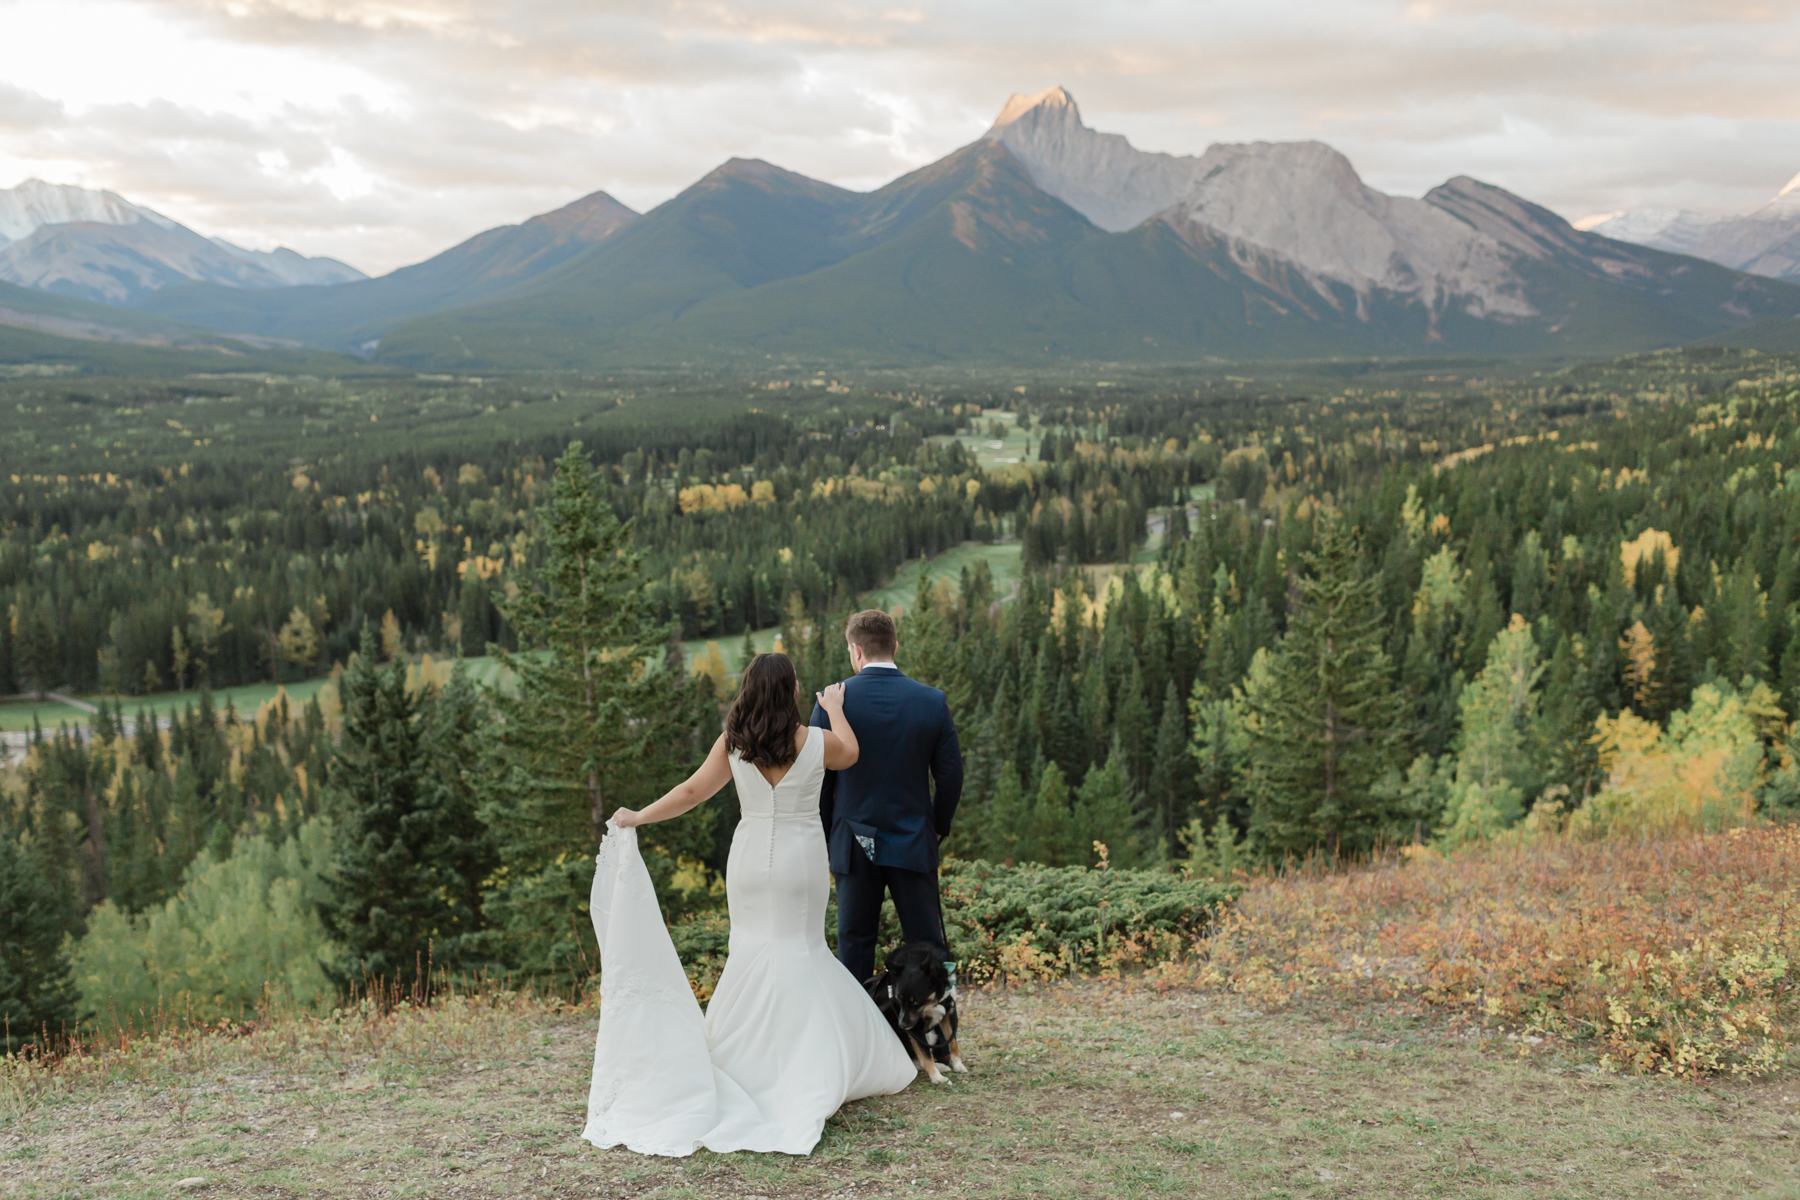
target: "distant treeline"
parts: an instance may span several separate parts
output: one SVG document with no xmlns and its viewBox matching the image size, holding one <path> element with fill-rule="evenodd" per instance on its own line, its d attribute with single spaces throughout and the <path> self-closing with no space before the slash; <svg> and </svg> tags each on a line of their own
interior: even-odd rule
<svg viewBox="0 0 1800 1200">
<path fill-rule="evenodd" d="M 1222 496 L 1258 505 L 1269 482 L 1344 491 L 1375 470 L 1423 459 L 1504 419 L 1468 401 L 1380 402 L 1361 414 L 1334 397 L 1316 401 L 1204 389 L 1093 393 L 1035 387 L 1013 400 L 1036 435 L 1032 463 L 986 471 L 941 435 L 979 420 L 996 395 L 968 389 L 886 395 L 834 385 L 749 393 L 728 383 L 660 382 L 207 381 L 176 384 L 83 379 L 6 387 L 23 419 L 0 442 L 0 694 L 56 689 L 124 694 L 303 677 L 345 660 L 368 625 L 392 647 L 476 654 L 515 642 L 497 606 L 512 573 L 541 553 L 528 515 L 543 495 L 546 464 L 573 432 L 606 470 L 617 515 L 635 523 L 659 614 L 687 637 L 726 636 L 772 624 L 794 604 L 821 613 L 884 581 L 900 562 L 966 541 L 1018 536 L 1028 563 L 1123 561 L 1145 538 L 1148 512 L 1215 478 Z M 1507 430 L 1540 422 L 1530 410 L 1504 418 Z"/>
</svg>

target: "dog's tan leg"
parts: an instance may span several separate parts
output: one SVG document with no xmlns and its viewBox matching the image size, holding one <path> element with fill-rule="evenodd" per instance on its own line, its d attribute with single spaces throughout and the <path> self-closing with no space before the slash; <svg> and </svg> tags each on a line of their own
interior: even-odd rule
<svg viewBox="0 0 1800 1200">
<path fill-rule="evenodd" d="M 948 1076 L 944 1075 L 930 1054 L 909 1033 L 907 1041 L 915 1062 L 919 1069 L 925 1072 L 932 1083 L 948 1083 Z"/>
<path fill-rule="evenodd" d="M 968 1069 L 960 1057 L 959 1048 L 957 1039 L 952 1038 L 948 1044 L 951 1069 L 958 1073 L 967 1073 Z"/>
</svg>

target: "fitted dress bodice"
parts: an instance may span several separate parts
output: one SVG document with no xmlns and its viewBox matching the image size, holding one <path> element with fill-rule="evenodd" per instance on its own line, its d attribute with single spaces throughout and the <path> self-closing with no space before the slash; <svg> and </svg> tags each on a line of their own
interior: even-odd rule
<svg viewBox="0 0 1800 1200">
<path fill-rule="evenodd" d="M 732 752 L 730 763 L 739 798 L 741 817 L 747 820 L 793 820 L 806 819 L 818 823 L 820 794 L 825 770 L 823 759 L 823 738 L 818 730 L 809 730 L 795 761 L 777 784 L 771 785 L 759 769 Z"/>
</svg>

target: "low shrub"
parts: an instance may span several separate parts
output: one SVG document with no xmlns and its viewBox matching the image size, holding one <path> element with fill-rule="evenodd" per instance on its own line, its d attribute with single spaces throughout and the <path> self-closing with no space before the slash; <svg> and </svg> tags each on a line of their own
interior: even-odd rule
<svg viewBox="0 0 1800 1200">
<path fill-rule="evenodd" d="M 1199 882 L 1157 871 L 1074 867 L 1010 866 L 983 861 L 950 859 L 941 866 L 940 886 L 949 943 L 961 980 L 975 982 L 1048 979 L 1076 972 L 1105 974 L 1177 960 L 1190 952 L 1213 922 L 1217 909 L 1238 894 L 1238 885 Z M 691 917 L 671 927 L 675 946 L 698 999 L 708 1000 L 722 971 L 729 946 L 729 919 L 725 912 L 715 911 Z M 901 934 L 891 903 L 885 904 L 877 944 L 898 945 Z M 826 940 L 835 950 L 837 919 L 834 895 L 825 914 Z"/>
<path fill-rule="evenodd" d="M 948 939 L 962 978 L 972 981 L 1042 979 L 1075 972 L 1108 973 L 1132 966 L 1164 962 L 1184 955 L 1211 926 L 1217 911 L 1240 892 L 1239 885 L 1202 882 L 1159 871 L 1072 867 L 1010 866 L 979 860 L 948 860 L 939 874 Z"/>
<path fill-rule="evenodd" d="M 1576 836 L 1473 844 L 1446 855 L 1419 846 L 1403 856 L 1338 873 L 1303 871 L 1255 879 L 1209 937 L 1195 983 L 1230 989 L 1263 1006 L 1330 991 L 1397 997 L 1538 1033 L 1586 1041 L 1618 1068 L 1684 1075 L 1763 1072 L 1784 1066 L 1800 1025 L 1800 830 L 1740 828 L 1625 840 L 1589 841 Z"/>
</svg>

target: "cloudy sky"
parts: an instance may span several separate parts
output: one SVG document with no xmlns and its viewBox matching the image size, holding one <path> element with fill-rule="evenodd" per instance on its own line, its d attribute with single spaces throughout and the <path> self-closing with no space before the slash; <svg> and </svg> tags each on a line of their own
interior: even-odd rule
<svg viewBox="0 0 1800 1200">
<path fill-rule="evenodd" d="M 479 230 L 551 209 L 598 188 L 641 210 L 664 200 L 730 155 L 756 156 L 852 188 L 870 188 L 978 137 L 1010 93 L 1061 83 L 1078 99 L 1089 126 L 1127 134 L 1141 148 L 1197 154 L 1213 141 L 1320 138 L 1345 151 L 1373 186 L 1415 196 L 1453 174 L 1468 173 L 1549 205 L 1569 217 L 1639 206 L 1746 212 L 1767 199 L 1800 169 L 1800 3 L 1776 0 L 901 0 L 373 0 L 0 0 L 0 187 L 32 177 L 114 190 L 195 227 L 259 249 L 282 243 L 379 272 L 425 257 Z"/>
</svg>

